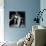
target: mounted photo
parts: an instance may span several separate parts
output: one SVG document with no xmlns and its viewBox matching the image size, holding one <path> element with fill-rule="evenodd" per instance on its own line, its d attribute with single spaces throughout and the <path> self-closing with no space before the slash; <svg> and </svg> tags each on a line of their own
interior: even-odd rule
<svg viewBox="0 0 46 46">
<path fill-rule="evenodd" d="M 25 27 L 25 11 L 10 11 L 9 14 L 9 26 L 12 27 Z"/>
</svg>

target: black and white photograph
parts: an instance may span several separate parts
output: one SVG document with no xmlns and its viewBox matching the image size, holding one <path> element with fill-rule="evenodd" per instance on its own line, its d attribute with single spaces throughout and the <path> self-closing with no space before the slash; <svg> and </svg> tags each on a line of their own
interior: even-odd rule
<svg viewBox="0 0 46 46">
<path fill-rule="evenodd" d="M 10 11 L 9 14 L 9 26 L 12 27 L 25 27 L 25 12 L 23 11 Z"/>
</svg>

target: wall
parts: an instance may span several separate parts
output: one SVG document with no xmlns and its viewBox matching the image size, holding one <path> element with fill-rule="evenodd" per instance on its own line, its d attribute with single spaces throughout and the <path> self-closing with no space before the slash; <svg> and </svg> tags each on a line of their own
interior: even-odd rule
<svg viewBox="0 0 46 46">
<path fill-rule="evenodd" d="M 4 0 L 4 36 L 5 40 L 10 41 L 17 41 L 21 38 L 25 36 L 29 31 L 30 33 L 32 26 L 32 22 L 34 24 L 33 20 L 35 16 L 36 17 L 38 15 L 34 14 L 40 10 L 40 0 Z M 24 28 L 10 28 L 9 25 L 9 11 L 13 11 L 11 10 L 16 11 L 20 11 L 18 10 L 23 11 L 25 11 L 26 15 L 26 27 Z"/>
<path fill-rule="evenodd" d="M 40 3 L 40 7 L 41 11 L 44 9 L 46 9 L 46 5 L 45 7 L 46 3 L 46 0 L 41 0 Z M 46 11 L 44 11 L 42 16 L 44 20 L 43 19 L 43 23 L 41 20 L 40 25 L 46 26 L 46 19 L 45 21 L 46 17 Z"/>
<path fill-rule="evenodd" d="M 1 0 L 0 3 L 0 42 L 4 41 L 4 10 L 3 5 L 4 7 L 3 0 Z"/>
<path fill-rule="evenodd" d="M 40 0 L 40 9 L 42 11 L 43 9 L 46 9 L 46 0 Z M 46 27 L 46 11 L 43 13 L 42 17 L 43 17 L 44 21 L 42 22 L 42 21 L 40 21 L 40 25 L 45 26 Z M 46 41 L 46 40 L 45 41 Z M 45 43 L 46 43 L 46 42 Z"/>
</svg>

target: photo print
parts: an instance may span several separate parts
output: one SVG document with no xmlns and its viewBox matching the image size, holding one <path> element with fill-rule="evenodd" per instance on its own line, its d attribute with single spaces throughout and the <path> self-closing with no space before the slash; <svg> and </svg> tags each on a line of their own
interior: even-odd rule
<svg viewBox="0 0 46 46">
<path fill-rule="evenodd" d="M 9 14 L 9 26 L 12 27 L 25 27 L 25 12 L 23 11 L 10 11 Z"/>
</svg>

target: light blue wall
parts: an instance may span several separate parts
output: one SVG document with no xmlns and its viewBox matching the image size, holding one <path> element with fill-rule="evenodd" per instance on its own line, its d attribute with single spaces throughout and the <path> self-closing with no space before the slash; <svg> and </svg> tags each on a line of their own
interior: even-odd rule
<svg viewBox="0 0 46 46">
<path fill-rule="evenodd" d="M 40 3 L 40 10 L 46 9 L 46 0 L 41 0 Z M 40 20 L 40 25 L 45 26 L 46 28 L 46 11 L 45 11 L 42 16 L 44 20 L 43 22 L 41 21 Z M 45 39 L 45 43 L 46 45 L 46 41 Z M 46 35 L 45 34 L 45 36 L 46 36 Z M 46 40 L 46 37 L 45 38 Z"/>
<path fill-rule="evenodd" d="M 5 40 L 10 41 L 17 41 L 21 38 L 25 36 L 28 32 L 30 32 L 32 27 L 32 23 L 34 23 L 33 20 L 35 16 L 36 18 L 36 12 L 39 11 L 40 7 L 40 0 L 4 0 L 4 32 L 5 38 L 4 36 Z M 26 15 L 26 27 L 24 28 L 10 28 L 9 25 L 9 11 L 13 11 L 11 10 L 16 11 L 25 11 Z"/>
<path fill-rule="evenodd" d="M 42 18 L 43 16 L 43 21 L 44 22 L 40 21 L 40 25 L 45 26 L 46 28 L 46 10 L 43 12 Z M 46 9 L 46 4 L 46 0 L 41 0 L 40 3 L 40 10 L 43 11 L 41 10 Z"/>
</svg>

